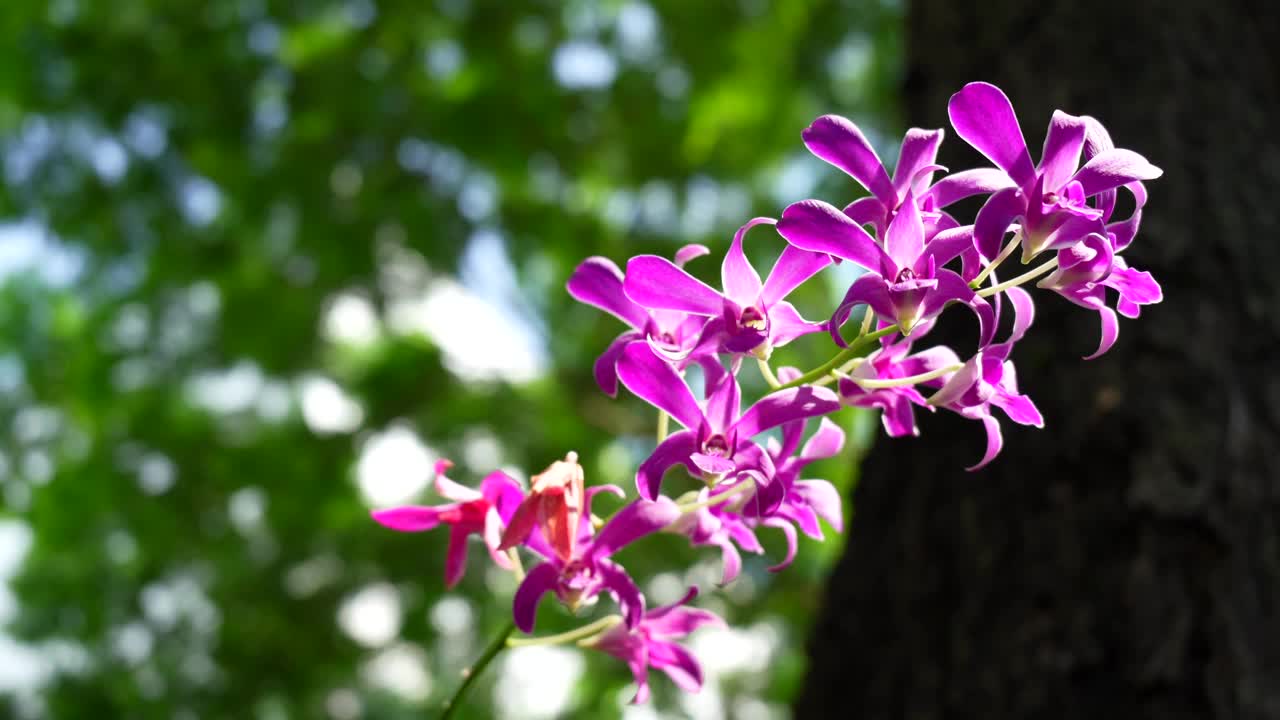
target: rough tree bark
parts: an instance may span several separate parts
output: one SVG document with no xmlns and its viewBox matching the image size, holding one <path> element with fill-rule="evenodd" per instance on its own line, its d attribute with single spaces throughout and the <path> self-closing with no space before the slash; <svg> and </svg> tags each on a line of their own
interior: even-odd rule
<svg viewBox="0 0 1280 720">
<path fill-rule="evenodd" d="M 1126 257 L 1161 280 L 1167 300 L 1122 325 L 1118 345 L 1100 360 L 1081 361 L 1097 343 L 1097 316 L 1040 292 L 1036 325 L 1014 354 L 1021 381 L 1047 418 L 1043 432 L 1006 425 L 1005 453 L 990 468 L 972 475 L 960 469 L 981 456 L 981 428 L 940 415 L 922 419 L 922 438 L 880 441 L 865 463 L 848 550 L 836 569 L 811 644 L 811 671 L 797 708 L 798 718 L 1210 718 L 1280 718 L 1280 249 L 1280 5 L 1262 1 L 1150 3 L 915 0 L 909 12 L 906 99 L 912 124 L 946 128 L 946 99 L 965 82 L 982 78 L 1000 85 L 1013 99 L 1034 157 L 1053 108 L 1096 116 L 1108 127 L 1119 146 L 1135 149 L 1165 169 L 1164 178 L 1153 183 L 1142 230 Z M 953 167 L 984 163 L 951 132 L 942 162 Z M 956 341 L 973 343 L 965 326 Z"/>
</svg>

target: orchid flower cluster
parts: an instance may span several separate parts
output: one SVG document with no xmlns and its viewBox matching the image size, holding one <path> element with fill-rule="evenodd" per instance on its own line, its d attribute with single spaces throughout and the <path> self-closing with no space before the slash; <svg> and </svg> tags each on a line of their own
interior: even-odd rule
<svg viewBox="0 0 1280 720">
<path fill-rule="evenodd" d="M 970 471 L 989 464 L 1003 446 L 998 410 L 1014 423 L 1044 426 L 1034 401 L 1019 392 L 1011 352 L 1033 323 L 1031 283 L 1099 314 L 1102 340 L 1089 359 L 1104 354 L 1118 338 L 1117 313 L 1136 318 L 1141 306 L 1161 301 L 1161 289 L 1150 274 L 1130 267 L 1121 254 L 1136 236 L 1146 195 L 1143 184 L 1162 172 L 1135 152 L 1115 148 L 1105 129 L 1092 117 L 1053 113 L 1038 164 L 1033 164 L 1012 106 L 1002 90 L 973 82 L 951 97 L 948 110 L 954 132 L 996 166 L 948 174 L 935 161 L 944 130 L 908 130 L 892 177 L 858 127 L 842 116 L 820 116 L 801 134 L 810 152 L 848 174 L 870 194 L 842 208 L 812 198 L 785 207 L 779 219 L 754 218 L 737 230 L 723 258 L 719 290 L 686 273 L 684 264 L 711 251 L 696 244 L 677 250 L 673 260 L 651 255 L 632 257 L 623 271 L 606 257 L 587 258 L 566 283 L 572 297 L 612 314 L 628 326 L 594 363 L 594 377 L 604 393 L 616 397 L 620 385 L 659 411 L 658 445 L 636 468 L 636 497 L 605 521 L 592 514 L 592 500 L 601 492 L 627 496 L 617 485 L 588 486 L 574 452 L 532 477 L 528 489 L 498 470 L 472 491 L 446 478 L 447 460 L 437 466 L 436 488 L 452 505 L 376 510 L 373 518 L 394 530 L 417 531 L 450 526 L 445 583 L 452 587 L 464 573 L 467 536 L 480 535 L 494 563 L 520 577 L 513 601 L 514 627 L 531 634 L 539 605 L 548 594 L 574 613 L 609 595 L 618 612 L 557 637 L 500 639 L 506 646 L 569 641 L 615 656 L 629 665 L 637 684 L 636 702 L 649 697 L 648 668 L 660 669 L 685 691 L 700 689 L 700 663 L 677 641 L 699 627 L 724 624 L 714 613 L 690 607 L 696 587 L 674 604 L 653 609 L 614 553 L 654 532 L 674 533 L 721 552 L 723 584 L 741 573 L 741 552 L 763 553 L 757 531 L 774 527 L 786 537 L 787 553 L 771 570 L 785 569 L 797 554 L 797 531 L 821 540 L 820 518 L 841 532 L 843 516 L 839 492 L 825 480 L 802 478 L 808 463 L 840 453 L 845 433 L 826 416 L 845 406 L 879 409 L 888 436 L 918 435 L 915 410 L 952 412 L 983 423 L 987 449 Z M 864 269 L 825 322 L 807 321 L 786 298 L 796 288 L 834 263 L 849 262 Z M 774 350 L 803 335 L 828 332 L 836 345 L 832 359 L 809 372 L 769 365 Z M 928 338 L 944 310 L 961 306 L 977 318 L 978 341 L 967 357 Z M 745 237 L 753 228 L 770 229 L 786 243 L 763 281 L 745 254 Z M 744 364 L 756 364 L 769 390 L 744 410 L 738 374 Z M 698 483 L 698 489 L 676 497 L 664 493 L 664 476 L 678 465 Z M 987 195 L 973 223 L 964 225 L 945 210 L 959 199 Z M 996 272 L 1018 249 L 1030 270 L 1001 282 Z M 1135 209 L 1128 218 L 1113 218 L 1121 188 L 1133 196 Z M 997 342 L 1002 307 L 1012 308 L 1009 333 Z M 696 393 L 686 376 L 696 365 L 702 388 Z M 844 328 L 856 314 L 861 319 L 851 340 Z M 535 562 L 525 573 L 521 554 Z M 681 426 L 668 434 L 669 417 Z"/>
</svg>

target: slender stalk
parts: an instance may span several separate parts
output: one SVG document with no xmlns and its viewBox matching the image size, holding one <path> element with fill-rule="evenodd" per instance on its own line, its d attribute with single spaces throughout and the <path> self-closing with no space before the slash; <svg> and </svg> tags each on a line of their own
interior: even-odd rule
<svg viewBox="0 0 1280 720">
<path fill-rule="evenodd" d="M 963 368 L 964 364 L 955 364 L 924 373 L 900 378 L 883 379 L 871 378 L 857 378 L 849 377 L 852 381 L 865 388 L 872 389 L 880 389 L 900 387 L 904 387 L 935 379 Z"/>
<path fill-rule="evenodd" d="M 980 297 L 989 297 L 1003 291 L 1029 282 L 1053 270 L 1059 264 L 1056 257 L 1024 274 L 1010 280 L 983 289 L 975 293 Z"/>
<path fill-rule="evenodd" d="M 712 496 L 705 500 L 686 504 L 678 505 L 677 508 L 684 514 L 695 512 L 700 509 L 712 507 L 723 503 L 739 495 L 743 494 L 746 490 L 754 488 L 754 483 L 748 480 L 745 480 L 738 485 L 722 493 Z"/>
<path fill-rule="evenodd" d="M 760 373 L 765 381 L 771 389 L 775 389 L 779 388 L 781 384 L 778 380 L 767 361 L 762 359 L 757 358 L 757 362 Z"/>
<path fill-rule="evenodd" d="M 517 583 L 522 582 L 525 576 L 523 565 L 518 552 L 517 548 L 513 547 L 507 550 L 507 554 L 511 561 L 514 574 Z"/>
<path fill-rule="evenodd" d="M 513 648 L 534 646 L 563 644 L 587 638 L 600 632 L 606 631 L 622 622 L 622 617 L 618 615 L 608 615 L 589 624 L 570 631 L 549 636 L 526 638 L 509 638 L 505 641 L 507 646 Z"/>
<path fill-rule="evenodd" d="M 659 409 L 658 413 L 657 426 L 657 430 L 656 434 L 658 443 L 660 444 L 667 438 L 669 423 L 669 415 L 664 411 Z"/>
<path fill-rule="evenodd" d="M 989 265 L 980 272 L 970 284 L 971 288 L 978 288 L 993 271 L 1010 256 L 1021 243 L 1022 235 L 1020 230 L 1010 242 Z"/>
<path fill-rule="evenodd" d="M 781 384 L 775 391 L 796 387 L 818 381 L 835 369 L 852 359 L 867 345 L 883 337 L 898 332 L 898 326 L 894 325 L 875 331 L 861 335 L 827 362 L 791 381 Z"/>
<path fill-rule="evenodd" d="M 868 305 L 865 311 L 860 330 L 860 335 L 864 335 L 869 334 L 875 314 L 872 308 Z"/>
<path fill-rule="evenodd" d="M 508 639 L 515 629 L 514 622 L 509 621 L 486 648 L 478 660 L 470 667 L 463 670 L 462 675 L 462 682 L 449 700 L 444 705 L 440 720 L 450 720 L 460 705 L 466 693 L 475 680 L 501 651 L 506 647 Z"/>
</svg>

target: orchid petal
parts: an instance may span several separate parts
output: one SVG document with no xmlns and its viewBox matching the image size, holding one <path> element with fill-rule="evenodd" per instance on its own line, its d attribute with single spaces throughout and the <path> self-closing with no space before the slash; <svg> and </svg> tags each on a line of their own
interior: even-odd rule
<svg viewBox="0 0 1280 720">
<path fill-rule="evenodd" d="M 1086 134 L 1086 122 L 1081 118 L 1056 110 L 1051 119 L 1046 136 L 1038 169 L 1043 179 L 1043 187 L 1048 190 L 1056 190 L 1064 185 L 1077 170 Z"/>
<path fill-rule="evenodd" d="M 977 296 L 960 275 L 948 270 L 938 270 L 936 279 L 938 283 L 937 287 L 927 295 L 923 303 L 922 318 L 932 318 L 941 313 L 946 304 L 952 301 L 961 302 L 974 311 L 978 319 L 980 335 L 979 345 L 984 347 L 990 343 L 996 328 L 994 311 L 989 303 Z"/>
<path fill-rule="evenodd" d="M 702 410 L 682 378 L 667 362 L 656 356 L 646 344 L 634 343 L 625 348 L 617 364 L 617 372 L 620 380 L 636 396 L 665 411 L 687 428 L 696 430 L 704 421 Z"/>
<path fill-rule="evenodd" d="M 482 495 L 496 511 L 499 518 L 505 523 L 513 514 L 524 498 L 524 491 L 516 480 L 502 471 L 494 471 L 485 477 L 481 482 L 480 489 Z"/>
<path fill-rule="evenodd" d="M 974 226 L 974 241 L 976 249 L 983 259 L 989 262 L 994 260 L 1000 252 L 1005 236 L 1008 232 L 1011 224 L 1026 212 L 1026 201 L 1018 188 L 1008 188 L 994 193 L 977 213 Z"/>
<path fill-rule="evenodd" d="M 681 510 L 672 500 L 660 496 L 656 501 L 636 500 L 620 509 L 599 531 L 592 541 L 589 549 L 586 554 L 593 558 L 605 558 L 639 538 L 665 528 L 681 516 Z"/>
<path fill-rule="evenodd" d="M 500 544 L 503 524 L 496 510 L 491 508 L 485 515 L 482 538 L 492 560 L 500 567 L 506 570 L 512 570 L 511 560 L 507 553 L 497 549 Z"/>
<path fill-rule="evenodd" d="M 465 572 L 467 545 L 468 528 L 460 525 L 456 525 L 451 528 L 445 561 L 445 584 L 447 589 L 452 589 L 461 579 Z"/>
<path fill-rule="evenodd" d="M 390 529 L 402 532 L 417 532 L 431 530 L 439 525 L 441 512 L 457 507 L 455 504 L 436 507 L 414 506 L 407 506 L 371 511 L 371 517 L 378 523 Z"/>
<path fill-rule="evenodd" d="M 1124 185 L 1137 180 L 1154 180 L 1163 174 L 1161 169 L 1153 165 L 1138 153 L 1124 149 L 1113 149 L 1102 152 L 1088 160 L 1075 174 L 1072 179 L 1080 182 L 1086 197 Z"/>
<path fill-rule="evenodd" d="M 1041 428 L 1045 427 L 1043 417 L 1033 402 L 1028 396 L 1019 394 L 1014 395 L 998 394 L 992 398 L 992 404 L 1004 410 L 1010 419 L 1020 424 Z"/>
<path fill-rule="evenodd" d="M 760 301 L 765 307 L 769 307 L 785 298 L 790 292 L 821 270 L 831 264 L 831 257 L 824 253 L 813 252 L 788 244 L 779 257 L 764 283 L 760 296 Z"/>
<path fill-rule="evenodd" d="M 641 333 L 633 331 L 626 331 L 619 335 L 615 339 L 597 359 L 593 366 L 593 375 L 600 389 L 610 397 L 616 397 L 618 380 L 616 369 L 616 364 L 626 346 L 633 342 L 642 342 L 646 339 Z"/>
<path fill-rule="evenodd" d="M 935 234 L 925 246 L 923 251 L 913 265 L 913 269 L 918 276 L 925 273 L 930 263 L 937 267 L 941 267 L 974 246 L 974 226 L 962 226 L 941 231 Z"/>
<path fill-rule="evenodd" d="M 656 609 L 647 613 L 644 623 L 651 636 L 662 637 L 684 637 L 703 627 L 725 627 L 725 622 L 712 611 L 683 606 L 696 595 L 696 588 L 691 588 L 694 592 L 688 594 L 680 601 L 675 604 Z"/>
<path fill-rule="evenodd" d="M 723 261 L 721 270 L 722 284 L 725 295 L 739 305 L 746 306 L 754 304 L 759 297 L 762 283 L 757 272 L 747 259 L 743 250 L 743 239 L 747 231 L 757 225 L 766 223 L 774 226 L 777 221 L 766 217 L 758 217 L 749 221 L 737 230 Z"/>
<path fill-rule="evenodd" d="M 701 690 L 703 682 L 703 676 L 701 668 L 695 657 L 686 649 L 673 643 L 659 641 L 650 643 L 650 665 L 666 674 L 677 687 L 686 692 L 695 693 Z"/>
<path fill-rule="evenodd" d="M 982 459 L 976 464 L 967 468 L 968 471 L 976 471 L 990 463 L 999 453 L 1003 444 L 1002 434 L 1000 424 L 996 418 L 988 414 L 981 417 L 987 437 L 987 449 Z"/>
<path fill-rule="evenodd" d="M 723 475 L 732 471 L 737 467 L 734 462 L 725 458 L 702 453 L 695 452 L 689 456 L 694 465 L 704 473 L 715 475 Z"/>
<path fill-rule="evenodd" d="M 948 115 L 958 135 L 1008 174 L 1019 186 L 1028 187 L 1035 179 L 1035 171 L 1013 108 L 1007 96 L 996 86 L 981 81 L 968 84 L 952 96 L 948 105 Z"/>
<path fill-rule="evenodd" d="M 936 208 L 943 208 L 961 200 L 976 195 L 993 193 L 1003 189 L 1015 187 L 1014 183 L 1004 171 L 992 168 L 978 168 L 959 172 L 944 177 L 930 187 L 922 197 L 932 198 Z"/>
<path fill-rule="evenodd" d="M 677 464 L 683 463 L 691 473 L 696 472 L 696 467 L 692 463 L 691 456 L 697 447 L 697 442 L 694 433 L 686 430 L 675 433 L 669 436 L 639 465 L 636 476 L 636 482 L 639 495 L 648 500 L 655 500 L 659 495 L 661 482 L 666 470 Z"/>
<path fill-rule="evenodd" d="M 1118 338 L 1118 319 L 1114 311 L 1107 307 L 1103 306 L 1098 308 L 1101 324 L 1101 337 L 1098 349 L 1090 355 L 1084 357 L 1085 360 L 1092 360 L 1106 353 L 1112 346 Z"/>
<path fill-rule="evenodd" d="M 833 457 L 841 453 L 845 440 L 845 433 L 841 428 L 828 418 L 822 418 L 818 428 L 805 444 L 800 454 L 800 458 L 807 461 Z"/>
<path fill-rule="evenodd" d="M 446 459 L 441 459 L 436 462 L 434 467 L 435 475 L 434 483 L 437 493 L 446 498 L 458 502 L 471 502 L 482 498 L 481 492 L 455 482 L 446 477 L 446 472 L 453 467 L 453 463 Z"/>
<path fill-rule="evenodd" d="M 746 410 L 733 426 L 740 438 L 748 438 L 766 430 L 783 424 L 790 421 L 834 412 L 840 408 L 837 396 L 827 388 L 815 386 L 803 386 L 779 391 L 766 396 Z"/>
<path fill-rule="evenodd" d="M 842 501 L 839 491 L 829 482 L 821 480 L 802 480 L 795 483 L 792 492 L 820 517 L 828 522 L 836 532 L 843 532 L 843 519 Z"/>
<path fill-rule="evenodd" d="M 980 368 L 982 353 L 980 352 L 965 363 L 962 368 L 950 376 L 940 389 L 928 399 L 929 404 L 935 406 L 946 406 L 955 402 L 975 384 L 981 379 Z"/>
<path fill-rule="evenodd" d="M 804 335 L 822 331 L 825 327 L 825 323 L 817 323 L 805 320 L 790 302 L 780 301 L 771 306 L 769 312 L 769 342 L 774 347 L 782 347 L 796 338 Z"/>
<path fill-rule="evenodd" d="M 705 373 L 708 394 L 704 413 L 709 429 L 713 432 L 721 432 L 730 426 L 740 413 L 740 387 L 734 374 L 724 371 L 717 361 L 712 360 L 713 368 L 720 368 L 719 377 L 713 377 L 713 373 Z"/>
<path fill-rule="evenodd" d="M 694 259 L 710 254 L 711 250 L 707 246 L 699 244 L 688 244 L 678 249 L 674 256 L 674 264 L 682 268 L 685 264 Z"/>
<path fill-rule="evenodd" d="M 516 626 L 524 633 L 531 633 L 535 626 L 537 606 L 542 597 L 556 586 L 559 580 L 560 572 L 557 566 L 548 561 L 540 563 L 530 570 L 516 590 L 513 600 L 513 615 Z"/>
<path fill-rule="evenodd" d="M 767 526 L 774 527 L 782 531 L 786 540 L 787 546 L 786 554 L 781 562 L 766 569 L 771 572 L 778 572 L 788 567 L 794 561 L 798 547 L 798 537 L 794 526 L 787 522 L 777 518 L 766 518 L 761 523 Z"/>
<path fill-rule="evenodd" d="M 652 309 L 675 310 L 709 316 L 719 315 L 725 302 L 720 294 L 665 258 L 653 255 L 641 255 L 629 259 L 623 286 L 627 296 L 641 306 Z"/>
<path fill-rule="evenodd" d="M 1162 301 L 1162 288 L 1149 272 L 1139 270 L 1123 265 L 1123 261 L 1118 258 L 1110 274 L 1102 283 L 1118 291 L 1125 300 L 1140 305 L 1156 304 Z"/>
<path fill-rule="evenodd" d="M 913 266 L 924 249 L 924 233 L 923 222 L 913 194 L 909 190 L 907 195 L 888 227 L 885 239 L 886 252 L 896 265 L 896 269 Z"/>
<path fill-rule="evenodd" d="M 648 320 L 648 313 L 623 293 L 623 276 L 617 265 L 607 258 L 594 256 L 586 259 L 574 270 L 567 283 L 566 287 L 570 295 L 581 302 L 594 306 L 611 314 L 637 330 L 644 328 Z"/>
<path fill-rule="evenodd" d="M 885 278 L 875 273 L 866 273 L 855 280 L 846 293 L 831 320 L 829 329 L 833 339 L 841 347 L 848 347 L 839 331 L 848 318 L 855 305 L 867 304 L 877 316 L 890 322 L 896 321 L 896 310 L 888 291 L 889 286 Z"/>
<path fill-rule="evenodd" d="M 894 187 L 874 149 L 855 124 L 845 118 L 834 115 L 825 115 L 816 119 L 802 134 L 803 142 L 814 155 L 847 173 L 869 191 L 886 206 L 891 208 L 897 206 L 897 198 Z"/>
<path fill-rule="evenodd" d="M 596 568 L 601 580 L 603 587 L 607 588 L 614 596 L 624 617 L 625 623 L 628 628 L 635 628 L 641 621 L 644 613 L 645 603 L 644 596 L 634 582 L 620 566 L 602 559 L 597 561 Z"/>
<path fill-rule="evenodd" d="M 893 174 L 892 183 L 897 197 L 902 198 L 916 186 L 928 186 L 931 173 L 921 174 L 922 170 L 935 165 L 938 148 L 944 137 L 944 131 L 940 129 L 930 130 L 912 128 L 907 131 L 901 144 L 898 160 Z"/>
<path fill-rule="evenodd" d="M 866 196 L 858 199 L 850 203 L 843 208 L 842 212 L 859 226 L 872 225 L 881 229 L 887 225 L 886 220 L 888 209 L 876 198 L 872 196 Z"/>
<path fill-rule="evenodd" d="M 882 265 L 883 252 L 872 237 L 857 223 L 835 207 L 819 200 L 807 200 L 790 205 L 785 209 L 777 226 L 779 232 L 791 245 L 809 251 L 825 253 L 851 261 L 869 270 L 878 271 Z"/>
</svg>

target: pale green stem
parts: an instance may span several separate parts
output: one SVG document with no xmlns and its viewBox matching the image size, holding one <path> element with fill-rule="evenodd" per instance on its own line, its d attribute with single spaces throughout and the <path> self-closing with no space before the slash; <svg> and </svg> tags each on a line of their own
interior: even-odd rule
<svg viewBox="0 0 1280 720">
<path fill-rule="evenodd" d="M 980 297 L 989 297 L 1010 288 L 1022 285 L 1035 279 L 1053 270 L 1059 264 L 1056 257 L 1042 265 L 1024 274 L 1010 280 L 983 289 L 975 293 Z"/>
<path fill-rule="evenodd" d="M 985 279 L 1007 259 L 1021 243 L 1022 237 L 1021 231 L 1018 231 L 1010 242 L 993 261 L 976 276 L 974 280 L 970 282 L 970 286 L 975 289 L 979 287 Z"/>
<path fill-rule="evenodd" d="M 832 370 L 838 368 L 853 358 L 858 357 L 865 346 L 885 336 L 898 332 L 898 326 L 894 325 L 861 335 L 851 342 L 848 347 L 838 353 L 827 362 L 791 381 L 781 384 L 775 391 L 799 386 L 814 383 L 828 376 Z"/>
<path fill-rule="evenodd" d="M 609 615 L 589 624 L 570 631 L 549 636 L 526 638 L 509 638 L 505 641 L 507 646 L 513 648 L 548 645 L 565 644 L 587 638 L 595 634 L 606 631 L 622 622 L 623 618 L 618 615 Z"/>
<path fill-rule="evenodd" d="M 515 629 L 514 622 L 508 622 L 501 632 L 491 641 L 479 659 L 471 667 L 464 669 L 462 673 L 463 681 L 453 695 L 444 705 L 440 720 L 449 720 L 455 713 L 467 691 L 476 679 L 491 662 L 506 646 L 508 640 Z"/>
<path fill-rule="evenodd" d="M 660 444 L 666 439 L 668 431 L 669 421 L 669 416 L 664 410 L 658 410 L 657 429 L 657 442 Z"/>
<path fill-rule="evenodd" d="M 746 491 L 754 488 L 754 483 L 748 480 L 744 480 L 743 482 L 723 493 L 718 494 L 701 501 L 686 504 L 676 505 L 682 514 L 692 513 L 704 508 L 714 507 L 742 494 Z"/>
<path fill-rule="evenodd" d="M 872 389 L 883 389 L 909 386 L 935 379 L 963 368 L 963 364 L 955 364 L 928 372 L 900 378 L 885 379 L 849 377 L 852 381 L 865 388 Z"/>
<path fill-rule="evenodd" d="M 860 336 L 868 334 L 870 330 L 875 314 L 871 307 L 867 306 L 861 326 L 860 331 Z"/>
<path fill-rule="evenodd" d="M 781 384 L 776 377 L 769 364 L 766 360 L 757 358 L 757 364 L 762 377 L 771 389 L 775 389 L 779 388 Z"/>
</svg>

